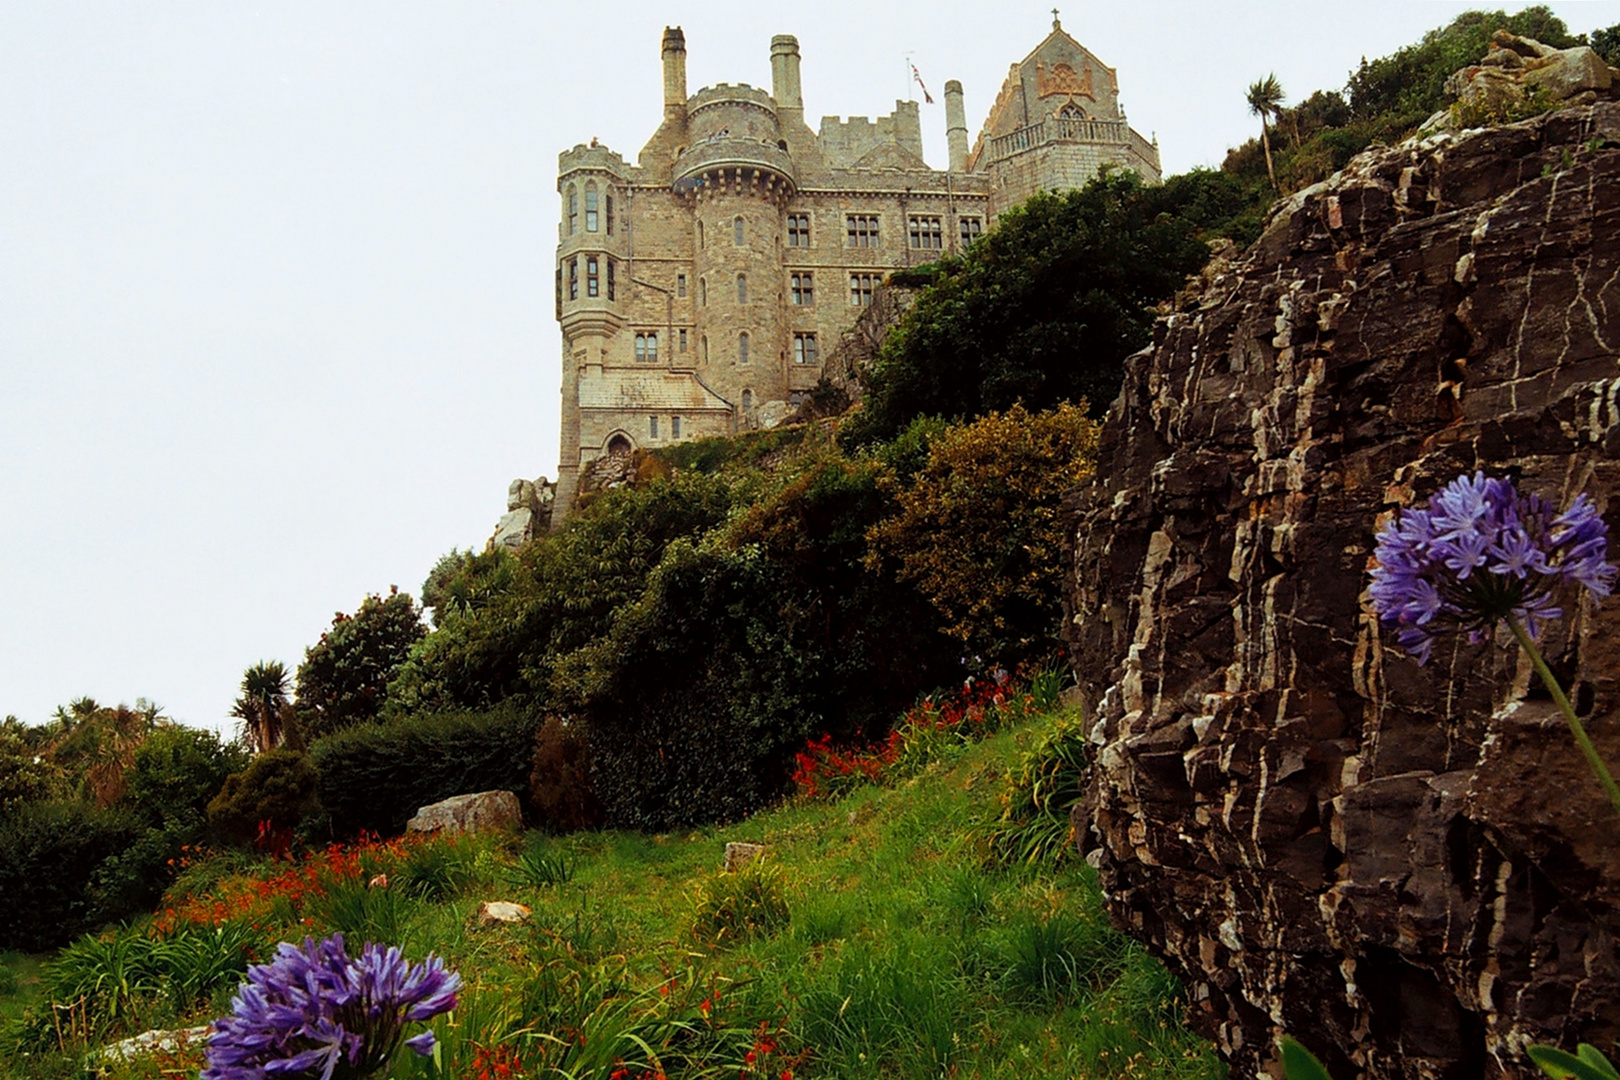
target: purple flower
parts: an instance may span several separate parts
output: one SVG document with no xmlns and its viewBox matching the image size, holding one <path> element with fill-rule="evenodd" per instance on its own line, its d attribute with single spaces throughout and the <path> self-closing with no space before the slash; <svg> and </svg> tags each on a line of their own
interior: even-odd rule
<svg viewBox="0 0 1620 1080">
<path fill-rule="evenodd" d="M 252 966 L 233 1003 L 233 1015 L 216 1022 L 201 1080 L 264 1080 L 284 1076 L 317 1076 L 322 1080 L 358 1080 L 382 1070 L 399 1046 L 405 1023 L 429 1018 L 454 1008 L 461 980 L 432 955 L 422 965 L 407 964 L 398 948 L 366 944 L 357 962 L 348 956 L 340 933 L 317 944 L 307 937 L 302 948 L 284 942 L 272 963 Z M 415 1053 L 430 1055 L 435 1040 L 430 1030 L 404 1041 Z"/>
<path fill-rule="evenodd" d="M 1488 638 L 1504 620 L 1513 619 L 1536 641 L 1545 625 L 1562 617 L 1554 596 L 1568 585 L 1585 589 L 1598 601 L 1611 594 L 1617 571 L 1606 559 L 1607 527 L 1589 498 L 1581 493 L 1564 513 L 1555 515 L 1551 506 L 1537 495 L 1520 495 L 1510 480 L 1487 477 L 1478 471 L 1472 477 L 1461 476 L 1431 498 L 1427 509 L 1405 510 L 1379 533 L 1369 594 L 1382 624 L 1396 631 L 1397 643 L 1424 663 L 1429 659 L 1437 633 L 1446 630 L 1465 630 L 1475 642 Z"/>
</svg>

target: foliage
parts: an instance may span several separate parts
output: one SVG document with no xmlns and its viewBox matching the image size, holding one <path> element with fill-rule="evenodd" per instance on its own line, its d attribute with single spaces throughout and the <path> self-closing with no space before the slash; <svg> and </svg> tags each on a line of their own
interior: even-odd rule
<svg viewBox="0 0 1620 1080">
<path fill-rule="evenodd" d="M 1149 342 L 1154 303 L 1167 299 L 1208 259 L 1208 250 L 1172 201 L 1178 190 L 1146 186 L 1132 173 L 1105 173 L 1082 188 L 1061 194 L 1042 193 L 1003 215 L 998 225 L 959 258 L 941 261 L 935 278 L 884 343 L 868 375 L 868 396 L 839 432 L 846 447 L 889 439 L 919 414 L 968 419 L 1020 403 L 1034 411 L 1084 399 L 1099 413 L 1118 393 L 1125 357 Z"/>
<path fill-rule="evenodd" d="M 0 896 L 5 897 L 6 917 L 0 921 L 0 947 L 39 951 L 57 946 L 102 923 L 109 916 L 100 907 L 89 886 L 96 871 L 108 857 L 128 847 L 138 831 L 138 821 L 127 811 L 101 809 L 78 802 L 21 802 L 0 813 Z"/>
<path fill-rule="evenodd" d="M 1019 406 L 943 432 L 929 445 L 927 462 L 908 487 L 897 490 L 899 512 L 871 529 L 868 566 L 875 568 L 892 558 L 902 581 L 913 581 L 941 614 L 945 631 L 960 642 L 968 653 L 1012 664 L 1051 654 L 1058 645 L 1061 617 L 1063 524 L 1060 511 L 1063 492 L 1091 475 L 1098 431 L 1080 406 L 1066 404 L 1032 416 Z"/>
<path fill-rule="evenodd" d="M 567 884 L 573 878 L 573 865 L 565 854 L 560 853 L 544 842 L 531 842 L 520 851 L 508 872 L 508 877 L 513 883 L 539 888 L 549 888 Z"/>
<path fill-rule="evenodd" d="M 1620 67 L 1620 23 L 1610 27 L 1596 30 L 1590 34 L 1590 45 L 1605 61 L 1610 67 Z"/>
<path fill-rule="evenodd" d="M 760 856 L 731 873 L 716 874 L 698 885 L 693 900 L 693 934 L 700 942 L 717 947 L 752 938 L 772 935 L 786 928 L 790 921 L 785 878 L 780 868 Z"/>
<path fill-rule="evenodd" d="M 435 902 L 441 902 L 459 894 L 472 883 L 476 875 L 476 850 L 460 836 L 434 834 L 429 839 L 412 844 L 406 848 L 406 854 L 393 879 L 393 886 L 407 893 Z"/>
<path fill-rule="evenodd" d="M 386 698 L 388 684 L 415 644 L 425 633 L 419 609 L 410 595 L 391 589 L 388 597 L 367 596 L 353 617 L 340 612 L 318 643 L 308 648 L 297 672 L 297 721 L 305 738 L 311 741 L 351 726 L 377 719 Z"/>
<path fill-rule="evenodd" d="M 1003 866 L 1053 864 L 1075 855 L 1069 814 L 1083 794 L 1083 785 L 1090 758 L 1084 715 L 1079 710 L 1054 715 L 1050 727 L 1009 776 L 1008 787 L 1002 797 L 1003 810 L 1000 818 L 989 832 L 987 846 L 992 862 Z"/>
<path fill-rule="evenodd" d="M 210 823 L 224 835 L 238 842 L 248 842 L 260 836 L 261 832 L 292 828 L 315 808 L 316 770 L 308 755 L 287 749 L 276 749 L 254 757 L 244 770 L 227 777 L 221 790 L 208 805 L 207 814 Z M 261 829 L 268 822 L 268 830 Z"/>
<path fill-rule="evenodd" d="M 589 771 L 588 740 L 579 728 L 554 715 L 548 717 L 537 734 L 528 791 L 529 803 L 539 825 L 549 830 L 563 832 L 598 827 L 603 821 L 602 807 L 591 786 Z"/>
<path fill-rule="evenodd" d="M 1578 1045 L 1577 1054 L 1573 1055 L 1551 1046 L 1535 1045 L 1528 1047 L 1527 1054 L 1545 1074 L 1558 1080 L 1620 1080 L 1620 1072 L 1606 1056 L 1594 1046 L 1583 1043 Z"/>
<path fill-rule="evenodd" d="M 241 695 L 232 706 L 231 715 L 242 721 L 245 738 L 257 752 L 264 752 L 286 743 L 293 749 L 302 749 L 300 734 L 288 696 L 288 676 L 285 666 L 278 661 L 261 661 L 246 669 L 241 685 Z"/>
<path fill-rule="evenodd" d="M 492 790 L 525 791 L 528 779 L 528 766 L 540 717 L 518 705 L 508 704 L 486 712 L 468 711 L 424 714 L 388 723 L 353 727 L 316 742 L 310 753 L 318 774 L 318 799 L 339 835 L 370 831 L 390 835 L 400 832 L 420 807 L 457 795 Z"/>
<path fill-rule="evenodd" d="M 227 777 L 248 767 L 247 755 L 238 747 L 223 744 L 214 732 L 175 725 L 157 729 L 135 750 L 128 780 L 128 796 L 134 808 L 150 823 L 156 825 L 166 821 L 195 822 L 203 819 L 212 798 L 222 790 Z"/>
<path fill-rule="evenodd" d="M 90 698 L 80 698 L 57 710 L 49 726 L 43 755 L 65 771 L 78 794 L 102 807 L 109 807 L 119 802 L 126 793 L 126 778 L 136 749 L 157 727 L 172 722 L 161 715 L 160 707 L 144 699 L 137 698 L 134 706 L 105 707 Z"/>
<path fill-rule="evenodd" d="M 19 802 L 65 798 L 71 786 L 66 771 L 41 753 L 28 728 L 11 716 L 0 724 L 0 811 Z"/>
<path fill-rule="evenodd" d="M 1262 145 L 1265 152 L 1268 174 L 1272 187 L 1277 187 L 1272 159 L 1268 122 L 1280 108 L 1285 97 L 1283 89 L 1273 73 L 1265 78 L 1250 85 L 1246 95 L 1246 100 L 1250 113 L 1259 117 L 1262 123 Z"/>
</svg>

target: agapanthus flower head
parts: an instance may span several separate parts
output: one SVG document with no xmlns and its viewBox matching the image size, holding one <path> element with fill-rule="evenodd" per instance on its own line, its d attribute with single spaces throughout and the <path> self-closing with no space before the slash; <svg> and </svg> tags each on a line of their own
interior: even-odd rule
<svg viewBox="0 0 1620 1080">
<path fill-rule="evenodd" d="M 272 963 L 252 966 L 233 1003 L 233 1015 L 216 1021 L 200 1080 L 253 1080 L 300 1075 L 329 1080 L 361 1080 L 384 1067 L 401 1043 L 405 1025 L 454 1009 L 461 980 L 432 955 L 423 964 L 407 964 L 398 948 L 367 944 L 356 961 L 347 954 L 341 933 L 317 943 L 307 937 L 302 947 L 282 943 Z M 423 1057 L 431 1053 L 435 1038 L 430 1030 L 403 1042 Z"/>
<path fill-rule="evenodd" d="M 1538 495 L 1520 495 L 1511 481 L 1478 473 L 1460 476 L 1431 498 L 1427 509 L 1404 510 L 1379 534 L 1369 594 L 1382 624 L 1395 631 L 1398 643 L 1422 662 L 1428 661 L 1437 634 L 1449 630 L 1465 630 L 1476 643 L 1491 635 L 1504 620 L 1513 619 L 1538 641 L 1544 626 L 1562 616 L 1557 597 L 1571 588 L 1584 589 L 1598 601 L 1610 595 L 1618 571 L 1606 560 L 1607 526 L 1585 493 L 1560 515 Z"/>
</svg>

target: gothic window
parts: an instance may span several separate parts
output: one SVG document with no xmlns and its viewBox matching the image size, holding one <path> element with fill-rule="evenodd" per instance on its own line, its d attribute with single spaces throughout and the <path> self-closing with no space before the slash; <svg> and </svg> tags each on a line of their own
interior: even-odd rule
<svg viewBox="0 0 1620 1080">
<path fill-rule="evenodd" d="M 682 428 L 681 417 L 677 416 L 671 416 L 671 437 L 677 439 L 681 437 L 681 432 Z"/>
<path fill-rule="evenodd" d="M 737 302 L 744 305 L 748 302 L 746 274 L 739 274 L 736 279 L 737 287 Z"/>
<path fill-rule="evenodd" d="M 794 332 L 794 359 L 797 364 L 814 364 L 818 362 L 817 340 L 815 332 Z"/>
<path fill-rule="evenodd" d="M 656 440 L 659 436 L 659 419 L 657 415 L 651 415 L 649 418 L 649 437 Z"/>
<path fill-rule="evenodd" d="M 687 350 L 688 344 L 688 333 L 687 329 L 683 328 L 678 331 L 678 351 L 684 354 Z"/>
<path fill-rule="evenodd" d="M 615 299 L 615 263 L 611 258 L 606 260 L 607 298 L 611 301 Z"/>
<path fill-rule="evenodd" d="M 656 332 L 638 332 L 635 336 L 635 358 L 637 362 L 656 363 L 658 359 L 658 336 Z"/>
<path fill-rule="evenodd" d="M 609 441 L 606 447 L 609 457 L 628 457 L 632 452 L 632 445 L 627 437 L 621 433 L 614 435 Z"/>
<path fill-rule="evenodd" d="M 614 196 L 610 193 L 605 196 L 605 201 L 606 233 L 611 236 L 614 232 L 614 227 L 615 223 L 614 214 Z"/>
<path fill-rule="evenodd" d="M 983 227 L 983 219 L 976 217 L 961 217 L 959 221 L 959 237 L 962 248 L 966 248 L 982 235 Z"/>
<path fill-rule="evenodd" d="M 802 306 L 814 304 L 813 285 L 813 275 L 810 271 L 790 274 L 790 296 L 792 304 Z"/>
<path fill-rule="evenodd" d="M 676 293 L 677 297 L 682 298 L 687 297 L 687 275 L 683 274 L 677 274 Z"/>
<path fill-rule="evenodd" d="M 593 180 L 587 184 L 585 192 L 585 219 L 586 231 L 593 233 L 599 231 L 599 197 L 597 188 Z"/>
<path fill-rule="evenodd" d="M 749 362 L 749 350 L 750 342 L 749 335 L 746 331 L 740 333 L 738 339 L 738 361 L 739 365 L 747 365 Z"/>
<path fill-rule="evenodd" d="M 941 250 L 943 246 L 941 219 L 937 216 L 912 216 L 908 219 L 910 246 L 915 249 L 932 250 Z"/>
<path fill-rule="evenodd" d="M 566 200 L 567 204 L 567 232 L 570 236 L 575 235 L 578 230 L 578 193 L 574 186 L 570 185 L 567 190 Z"/>
<path fill-rule="evenodd" d="M 871 274 L 851 274 L 850 279 L 850 301 L 852 306 L 869 306 L 872 302 L 874 288 L 879 283 L 879 276 Z"/>
<path fill-rule="evenodd" d="M 577 300 L 579 296 L 579 272 L 578 257 L 569 259 L 569 291 L 568 296 L 569 300 Z"/>
<path fill-rule="evenodd" d="M 586 273 L 587 297 L 595 297 L 599 295 L 599 266 L 598 257 L 591 256 L 586 259 Z"/>
<path fill-rule="evenodd" d="M 1077 104 L 1071 101 L 1062 106 L 1057 114 L 1059 119 L 1070 120 L 1081 120 L 1085 118 L 1084 110 Z"/>
<path fill-rule="evenodd" d="M 808 214 L 788 214 L 787 220 L 788 247 L 810 247 L 810 219 Z"/>
<path fill-rule="evenodd" d="M 744 222 L 742 216 L 736 216 L 733 222 L 734 245 L 741 246 L 744 244 Z"/>
<path fill-rule="evenodd" d="M 879 218 L 874 215 L 847 215 L 846 220 L 847 247 L 876 247 L 880 245 Z"/>
</svg>

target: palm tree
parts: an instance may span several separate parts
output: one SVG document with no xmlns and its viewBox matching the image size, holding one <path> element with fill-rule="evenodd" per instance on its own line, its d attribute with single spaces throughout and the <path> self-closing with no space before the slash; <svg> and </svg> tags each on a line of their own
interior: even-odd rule
<svg viewBox="0 0 1620 1080">
<path fill-rule="evenodd" d="M 288 676 L 285 666 L 278 661 L 260 662 L 246 669 L 241 685 L 242 696 L 236 700 L 230 715 L 243 721 L 247 739 L 257 753 L 263 753 L 287 741 L 291 735 L 288 694 Z"/>
<path fill-rule="evenodd" d="M 1284 92 L 1274 73 L 1248 87 L 1246 99 L 1251 114 L 1259 116 L 1262 122 L 1262 141 L 1268 169 L 1268 175 L 1273 188 L 1277 190 L 1277 185 L 1269 140 L 1269 119 L 1277 113 L 1285 97 Z"/>
</svg>

